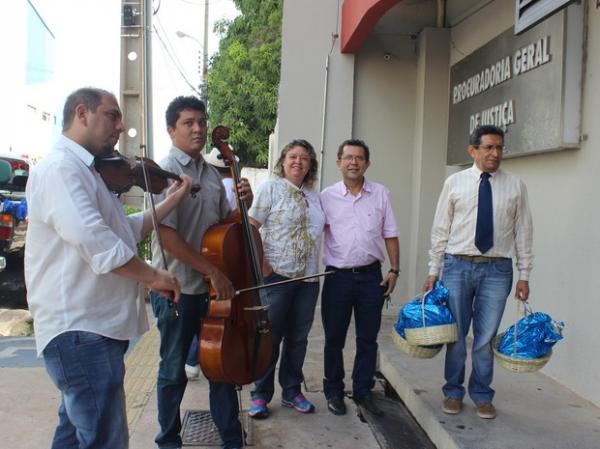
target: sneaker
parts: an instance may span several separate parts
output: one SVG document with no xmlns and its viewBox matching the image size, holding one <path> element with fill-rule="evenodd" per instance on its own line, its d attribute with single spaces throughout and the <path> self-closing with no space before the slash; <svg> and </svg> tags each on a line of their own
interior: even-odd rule
<svg viewBox="0 0 600 449">
<path fill-rule="evenodd" d="M 375 416 L 379 417 L 384 415 L 384 412 L 376 404 L 373 399 L 373 396 L 370 394 L 361 398 L 354 398 L 355 402 L 362 408 L 366 410 Z"/>
<path fill-rule="evenodd" d="M 462 407 L 462 400 L 457 398 L 450 397 L 446 397 L 442 404 L 442 409 L 444 413 L 448 414 L 452 414 L 452 415 L 461 413 Z"/>
<path fill-rule="evenodd" d="M 263 399 L 257 399 L 252 401 L 248 414 L 251 418 L 258 419 L 266 419 L 269 415 L 269 411 L 267 407 L 267 402 Z"/>
<path fill-rule="evenodd" d="M 333 397 L 327 400 L 327 406 L 329 411 L 336 415 L 342 415 L 346 414 L 346 405 L 345 405 L 343 397 Z"/>
<path fill-rule="evenodd" d="M 494 419 L 496 416 L 496 410 L 492 403 L 484 403 L 477 405 L 476 410 L 477 415 L 481 418 L 484 419 Z"/>
<path fill-rule="evenodd" d="M 282 398 L 281 404 L 286 407 L 293 408 L 297 411 L 301 413 L 310 413 L 314 412 L 315 408 L 313 404 L 305 398 L 305 397 L 301 392 L 291 401 Z"/>
<path fill-rule="evenodd" d="M 200 370 L 198 365 L 193 366 L 191 365 L 185 364 L 185 370 L 187 378 L 187 379 L 192 381 L 198 379 Z"/>
</svg>

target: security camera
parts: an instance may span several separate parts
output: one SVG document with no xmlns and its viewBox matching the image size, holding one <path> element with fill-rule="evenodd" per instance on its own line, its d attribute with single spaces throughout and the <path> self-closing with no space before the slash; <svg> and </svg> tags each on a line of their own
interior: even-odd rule
<svg viewBox="0 0 600 449">
<path fill-rule="evenodd" d="M 391 54 L 389 53 L 385 53 L 383 57 L 384 61 L 390 61 L 391 59 Z"/>
</svg>

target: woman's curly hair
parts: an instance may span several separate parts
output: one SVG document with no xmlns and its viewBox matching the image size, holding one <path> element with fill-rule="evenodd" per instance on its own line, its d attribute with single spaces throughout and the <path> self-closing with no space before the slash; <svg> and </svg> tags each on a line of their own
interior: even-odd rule
<svg viewBox="0 0 600 449">
<path fill-rule="evenodd" d="M 303 139 L 295 139 L 283 147 L 279 158 L 274 168 L 274 173 L 280 177 L 285 177 L 285 175 L 282 164 L 288 152 L 295 147 L 301 147 L 305 149 L 310 156 L 311 164 L 310 168 L 303 180 L 303 184 L 310 188 L 317 178 L 318 164 L 316 153 L 312 145 L 307 141 Z"/>
</svg>

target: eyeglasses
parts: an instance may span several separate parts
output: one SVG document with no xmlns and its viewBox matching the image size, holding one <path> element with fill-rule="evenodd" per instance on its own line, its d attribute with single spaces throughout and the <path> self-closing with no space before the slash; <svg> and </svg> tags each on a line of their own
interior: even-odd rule
<svg viewBox="0 0 600 449">
<path fill-rule="evenodd" d="M 345 155 L 340 158 L 340 160 L 347 162 L 353 161 L 358 162 L 365 162 L 366 158 L 363 156 L 359 156 Z"/>
<path fill-rule="evenodd" d="M 492 150 L 496 150 L 499 152 L 503 152 L 505 148 L 504 145 L 478 145 L 480 146 L 475 146 L 475 148 L 481 149 L 485 151 L 486 152 L 491 152 Z"/>
<path fill-rule="evenodd" d="M 309 163 L 311 160 L 312 159 L 308 156 L 302 156 L 290 154 L 286 154 L 286 158 L 294 161 L 299 160 L 304 163 Z"/>
</svg>

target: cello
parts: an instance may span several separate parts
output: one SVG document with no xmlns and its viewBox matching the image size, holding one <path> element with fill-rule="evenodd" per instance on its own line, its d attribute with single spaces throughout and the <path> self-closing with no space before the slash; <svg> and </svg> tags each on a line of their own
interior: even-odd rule
<svg viewBox="0 0 600 449">
<path fill-rule="evenodd" d="M 226 142 L 229 136 L 229 130 L 223 126 L 216 126 L 211 135 L 212 143 L 220 152 L 225 162 L 229 165 L 234 184 L 239 213 L 236 219 L 214 225 L 207 230 L 202 241 L 202 255 L 226 275 L 237 290 L 235 297 L 217 300 L 210 299 L 206 316 L 202 321 L 198 353 L 201 368 L 205 376 L 212 381 L 230 383 L 240 386 L 248 384 L 262 377 L 270 366 L 272 355 L 272 336 L 266 307 L 261 305 L 260 297 L 255 287 L 263 285 L 261 263 L 263 255 L 261 239 L 258 230 L 249 222 L 247 205 L 240 198 L 237 186 L 240 181 L 240 169 L 232 149 Z M 210 298 L 215 296 L 214 288 L 210 286 Z"/>
</svg>

